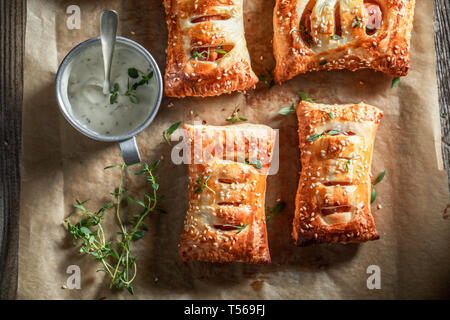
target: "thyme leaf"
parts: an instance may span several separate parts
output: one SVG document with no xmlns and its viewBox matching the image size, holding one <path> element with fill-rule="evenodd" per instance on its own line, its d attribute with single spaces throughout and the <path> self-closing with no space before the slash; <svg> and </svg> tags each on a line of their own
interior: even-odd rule
<svg viewBox="0 0 450 320">
<path fill-rule="evenodd" d="M 302 100 L 309 102 L 314 103 L 314 102 L 305 92 L 297 91 L 297 95 L 300 97 L 301 97 Z"/>
<path fill-rule="evenodd" d="M 286 205 L 286 203 L 282 201 L 278 202 L 273 208 L 269 207 L 268 208 L 268 209 L 271 214 L 266 216 L 266 222 L 267 222 L 273 217 L 277 214 L 281 212 L 285 209 Z"/>
<path fill-rule="evenodd" d="M 169 129 L 164 130 L 162 134 L 165 142 L 170 146 L 172 146 L 170 139 L 172 134 L 180 127 L 181 123 L 182 122 L 177 122 L 173 124 L 168 128 Z"/>
<path fill-rule="evenodd" d="M 278 113 L 282 115 L 288 115 L 294 113 L 296 110 L 297 105 L 298 104 L 294 103 L 289 107 L 286 107 L 279 110 Z"/>
<path fill-rule="evenodd" d="M 259 80 L 264 82 L 265 83 L 270 87 L 268 88 L 272 88 L 275 84 L 272 71 L 270 69 L 266 68 L 265 71 L 266 73 L 263 75 L 258 76 Z"/>
<path fill-rule="evenodd" d="M 207 189 L 214 193 L 216 192 L 210 188 L 207 183 L 211 177 L 214 172 L 214 171 L 208 175 L 204 181 L 202 181 L 203 175 L 204 174 L 200 174 L 194 186 L 195 189 L 194 192 L 196 194 L 200 193 L 202 190 L 206 188 Z"/>
<path fill-rule="evenodd" d="M 371 196 L 371 203 L 373 203 L 376 199 L 377 194 L 375 189 L 375 185 L 376 185 L 382 181 L 386 174 L 386 170 L 385 170 L 379 174 L 375 181 L 375 182 L 372 183 Z"/>
<path fill-rule="evenodd" d="M 401 78 L 399 77 L 395 77 L 392 79 L 391 88 L 392 88 L 396 87 L 400 82 Z"/>
<path fill-rule="evenodd" d="M 355 19 L 354 17 L 352 24 L 352 27 L 355 28 L 359 27 L 361 24 L 361 20 L 358 15 L 355 15 Z"/>
<path fill-rule="evenodd" d="M 224 227 L 231 227 L 237 230 L 236 234 L 238 234 L 244 230 L 248 225 L 248 223 L 245 224 L 241 226 L 233 225 L 224 225 Z"/>
<path fill-rule="evenodd" d="M 312 135 L 307 138 L 308 141 L 315 141 L 321 137 L 325 135 L 330 135 L 332 136 L 340 134 L 341 132 L 337 130 L 328 130 L 330 131 L 325 131 L 319 134 L 320 133 L 316 133 Z"/>
<path fill-rule="evenodd" d="M 115 287 L 119 289 L 125 287 L 130 294 L 134 294 L 132 283 L 136 277 L 137 271 L 136 257 L 132 256 L 132 244 L 134 240 L 141 239 L 149 228 L 142 222 L 148 214 L 158 212 L 157 207 L 158 201 L 157 190 L 153 187 L 153 191 L 150 195 L 144 194 L 146 202 L 138 200 L 135 201 L 144 207 L 143 211 L 139 214 L 132 215 L 136 218 L 125 225 L 123 218 L 124 214 L 121 211 L 121 205 L 124 200 L 131 199 L 127 194 L 127 189 L 123 187 L 127 165 L 123 164 L 121 165 L 104 167 L 106 169 L 119 168 L 120 172 L 120 180 L 118 188 L 112 193 L 115 201 L 107 203 L 97 211 L 90 211 L 85 206 L 88 200 L 82 201 L 76 200 L 74 206 L 75 210 L 81 212 L 79 219 L 74 223 L 66 219 L 67 230 L 72 237 L 74 245 L 80 244 L 78 252 L 91 256 L 102 263 L 102 268 L 96 271 L 106 273 L 110 280 L 109 288 Z M 109 235 L 105 232 L 103 225 L 109 211 L 113 211 L 120 231 L 112 234 L 119 234 L 122 238 L 113 245 L 111 241 L 107 241 L 108 236 L 112 239 L 114 235 Z M 158 165 L 159 161 L 154 163 L 150 166 L 145 163 L 144 168 L 146 180 L 154 184 L 158 184 L 153 171 Z"/>
<path fill-rule="evenodd" d="M 239 106 L 240 105 L 237 105 L 234 110 L 231 116 L 232 117 L 227 118 L 226 121 L 234 123 L 241 121 L 248 121 L 248 119 L 243 117 L 239 116 L 238 112 L 240 111 Z"/>
</svg>

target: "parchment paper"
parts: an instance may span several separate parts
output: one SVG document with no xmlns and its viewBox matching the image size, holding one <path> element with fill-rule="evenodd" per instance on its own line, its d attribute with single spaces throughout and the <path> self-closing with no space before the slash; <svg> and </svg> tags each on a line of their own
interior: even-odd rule
<svg viewBox="0 0 450 320">
<path fill-rule="evenodd" d="M 152 216 L 147 222 L 150 232 L 135 244 L 135 252 L 138 257 L 138 274 L 135 284 L 135 296 L 107 289 L 107 280 L 103 273 L 95 273 L 100 265 L 90 257 L 79 255 L 63 224 L 75 200 L 92 199 L 87 206 L 93 210 L 110 200 L 107 195 L 118 184 L 118 171 L 103 170 L 104 166 L 122 163 L 117 145 L 92 141 L 73 129 L 60 114 L 54 94 L 54 80 L 59 63 L 72 47 L 81 41 L 99 34 L 99 17 L 103 9 L 112 8 L 120 13 L 119 34 L 142 43 L 153 55 L 164 71 L 167 33 L 162 1 L 49 1 L 29 0 L 27 13 L 23 123 L 22 192 L 21 199 L 18 297 L 22 299 L 95 299 L 100 297 L 127 299 L 131 298 L 146 299 L 313 299 L 450 298 L 450 221 L 443 218 L 445 208 L 449 200 L 445 173 L 441 169 L 439 112 L 437 97 L 433 35 L 432 0 L 417 1 L 411 54 L 412 70 L 395 89 L 390 89 L 391 77 L 370 71 L 350 72 L 342 71 L 308 73 L 271 89 L 262 83 L 253 91 L 208 98 L 164 99 L 157 118 L 137 139 L 144 161 L 163 159 L 160 169 L 160 194 L 166 195 L 163 207 L 169 214 Z M 287 203 L 286 209 L 267 223 L 272 264 L 265 266 L 235 264 L 182 263 L 178 260 L 177 249 L 187 206 L 187 168 L 183 165 L 177 166 L 170 162 L 170 147 L 162 144 L 161 132 L 177 121 L 205 120 L 208 124 L 224 125 L 237 103 L 250 122 L 267 124 L 280 130 L 280 171 L 268 179 L 267 206 L 273 206 L 279 198 Z M 293 246 L 290 235 L 294 208 L 294 198 L 300 169 L 296 119 L 294 115 L 281 117 L 276 111 L 297 101 L 296 90 L 304 91 L 316 101 L 327 103 L 365 102 L 380 107 L 385 113 L 376 139 L 373 163 L 374 176 L 386 169 L 386 178 L 377 187 L 378 198 L 372 207 L 381 239 L 371 243 L 300 248 Z M 247 42 L 255 72 L 261 74 L 274 66 L 271 45 L 273 0 L 245 0 L 245 25 Z M 79 265 L 81 272 L 81 290 L 61 289 L 69 276 L 66 272 L 68 265 Z M 68 30 L 66 7 L 77 4 L 81 9 L 81 30 Z M 381 289 L 368 290 L 366 283 L 370 264 L 380 266 Z M 126 182 L 142 192 L 143 185 L 131 174 Z M 112 213 L 109 222 L 115 224 Z"/>
</svg>

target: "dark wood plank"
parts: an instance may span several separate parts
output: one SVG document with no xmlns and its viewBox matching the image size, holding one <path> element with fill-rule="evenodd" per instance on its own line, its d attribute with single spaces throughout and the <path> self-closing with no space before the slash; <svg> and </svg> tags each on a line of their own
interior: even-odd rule
<svg viewBox="0 0 450 320">
<path fill-rule="evenodd" d="M 23 58 L 25 15 L 25 1 L 5 0 L 0 0 L 0 35 L 1 39 L 0 46 L 0 130 L 0 299 L 15 299 L 17 290 L 18 230 L 20 178 L 21 122 L 21 114 L 23 87 Z"/>
<path fill-rule="evenodd" d="M 444 162 L 449 180 L 449 189 L 450 187 L 450 36 L 449 32 L 450 28 L 450 2 L 447 0 L 435 0 L 435 41 L 437 65 L 437 72 L 439 96 L 439 100 L 441 115 L 442 135 L 442 149 Z M 447 113 L 447 117 L 443 115 Z"/>
</svg>

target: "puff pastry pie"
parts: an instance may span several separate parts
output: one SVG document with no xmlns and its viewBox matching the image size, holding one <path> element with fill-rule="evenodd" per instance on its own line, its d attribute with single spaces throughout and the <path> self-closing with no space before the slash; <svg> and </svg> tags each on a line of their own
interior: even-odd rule
<svg viewBox="0 0 450 320">
<path fill-rule="evenodd" d="M 249 56 L 244 35 L 243 12 L 243 0 L 164 0 L 169 34 L 164 90 L 166 95 L 172 97 L 197 96 L 213 96 L 234 91 L 243 91 L 253 88 L 259 80 L 252 70 Z"/>
<path fill-rule="evenodd" d="M 299 122 L 299 143 L 301 151 L 301 160 L 302 170 L 295 202 L 296 206 L 292 235 L 297 245 L 303 245 L 338 242 L 342 243 L 375 240 L 379 238 L 370 209 L 371 179 L 371 164 L 374 141 L 378 125 L 383 115 L 382 111 L 374 107 L 365 104 L 329 105 L 317 104 L 303 101 L 297 108 L 297 114 Z"/>
<path fill-rule="evenodd" d="M 353 71 L 364 68 L 374 69 L 395 77 L 404 76 L 409 72 L 409 56 L 411 33 L 413 23 L 415 0 L 277 0 L 273 15 L 274 27 L 274 38 L 273 43 L 276 66 L 274 73 L 275 82 L 280 83 L 289 79 L 299 74 L 317 70 L 348 69 Z"/>
<path fill-rule="evenodd" d="M 197 126 L 185 125 L 188 144 L 191 148 L 191 160 L 189 166 L 189 205 L 179 248 L 179 256 L 182 261 L 231 262 L 236 261 L 254 264 L 270 262 L 265 219 L 265 200 L 266 178 L 270 165 L 276 134 L 271 128 L 263 125 L 246 124 L 227 126 Z"/>
</svg>

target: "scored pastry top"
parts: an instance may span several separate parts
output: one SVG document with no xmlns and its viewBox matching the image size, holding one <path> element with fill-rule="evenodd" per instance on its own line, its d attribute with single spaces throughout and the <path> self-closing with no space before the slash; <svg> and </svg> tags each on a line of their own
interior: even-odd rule
<svg viewBox="0 0 450 320">
<path fill-rule="evenodd" d="M 274 54 L 277 62 L 274 74 L 276 82 L 280 83 L 293 77 L 298 74 L 316 70 L 348 69 L 353 70 L 368 68 L 384 72 L 393 76 L 405 76 L 409 70 L 409 52 L 412 26 L 414 14 L 415 0 L 375 0 L 371 1 L 357 0 L 277 0 L 273 15 L 274 27 Z"/>
<path fill-rule="evenodd" d="M 330 105 L 316 104 L 303 101 L 298 107 L 297 112 L 299 123 L 299 144 L 301 151 L 301 161 L 302 167 L 296 199 L 296 209 L 294 221 L 293 236 L 297 244 L 303 245 L 326 242 L 356 242 L 377 239 L 378 237 L 370 210 L 371 166 L 373 148 L 376 131 L 383 114 L 381 110 L 365 104 Z"/>
</svg>

